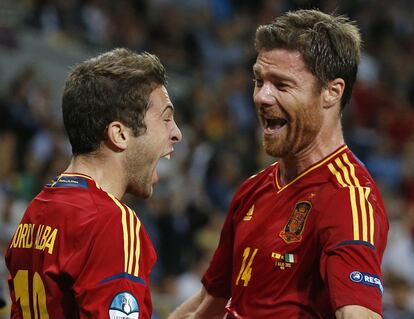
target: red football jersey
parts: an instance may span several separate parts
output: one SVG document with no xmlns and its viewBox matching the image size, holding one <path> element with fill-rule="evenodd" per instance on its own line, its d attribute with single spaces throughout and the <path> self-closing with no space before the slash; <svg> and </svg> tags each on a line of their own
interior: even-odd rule
<svg viewBox="0 0 414 319">
<path fill-rule="evenodd" d="M 41 193 L 30 203 L 12 239 L 6 254 L 6 263 L 10 273 L 9 284 L 12 303 L 12 318 L 39 318 L 132 318 L 149 319 L 153 310 L 149 288 L 149 273 L 156 259 L 156 253 L 146 231 L 133 211 L 127 206 L 110 194 L 102 190 L 90 177 L 80 174 L 61 174 L 52 184 L 45 186 Z"/>
<path fill-rule="evenodd" d="M 388 221 L 380 193 L 365 167 L 356 158 L 345 145 L 334 153 L 309 168 L 286 186 L 280 187 L 278 180 L 279 164 L 274 164 L 244 182 L 233 198 L 222 232 L 218 248 L 202 281 L 207 291 L 215 297 L 230 298 L 226 309 L 230 318 L 291 318 L 330 318 L 335 319 L 335 310 L 346 305 L 360 305 L 382 314 L 382 303 L 381 262 L 387 239 Z"/>
</svg>

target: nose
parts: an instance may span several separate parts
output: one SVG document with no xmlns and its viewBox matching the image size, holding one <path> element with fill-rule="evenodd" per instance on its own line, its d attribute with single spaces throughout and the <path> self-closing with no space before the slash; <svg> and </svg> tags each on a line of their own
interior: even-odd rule
<svg viewBox="0 0 414 319">
<path fill-rule="evenodd" d="M 253 97 L 256 106 L 270 106 L 275 104 L 276 103 L 276 99 L 273 93 L 273 88 L 272 90 L 273 85 L 269 82 L 264 82 L 262 86 L 258 87 L 258 86 L 255 87 Z"/>
<path fill-rule="evenodd" d="M 182 135 L 181 131 L 175 121 L 174 122 L 174 126 L 172 132 L 172 139 L 174 143 L 177 143 L 181 141 L 182 139 Z"/>
</svg>

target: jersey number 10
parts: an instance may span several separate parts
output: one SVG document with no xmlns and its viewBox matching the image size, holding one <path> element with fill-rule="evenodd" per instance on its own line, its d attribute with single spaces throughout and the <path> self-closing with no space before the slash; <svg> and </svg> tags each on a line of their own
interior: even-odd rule
<svg viewBox="0 0 414 319">
<path fill-rule="evenodd" d="M 30 305 L 29 284 L 29 274 L 28 270 L 19 270 L 13 280 L 16 302 L 20 299 L 20 304 L 22 311 L 23 315 L 23 319 L 31 319 Z M 34 319 L 49 319 L 49 316 L 46 305 L 46 295 L 44 285 L 39 273 L 35 272 L 33 276 L 32 283 L 33 307 Z"/>
</svg>

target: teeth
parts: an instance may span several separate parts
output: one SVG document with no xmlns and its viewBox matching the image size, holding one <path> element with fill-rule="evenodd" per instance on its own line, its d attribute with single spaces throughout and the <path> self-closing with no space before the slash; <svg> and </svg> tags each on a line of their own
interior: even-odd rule
<svg viewBox="0 0 414 319">
<path fill-rule="evenodd" d="M 168 154 L 163 157 L 169 160 L 171 158 L 171 154 Z"/>
<path fill-rule="evenodd" d="M 278 118 L 274 119 L 266 119 L 266 127 L 273 128 L 279 128 L 286 124 L 288 122 L 284 119 Z"/>
</svg>

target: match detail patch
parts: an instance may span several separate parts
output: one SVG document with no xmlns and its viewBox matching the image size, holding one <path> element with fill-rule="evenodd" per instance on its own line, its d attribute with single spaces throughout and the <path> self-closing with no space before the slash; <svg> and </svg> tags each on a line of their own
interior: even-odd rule
<svg viewBox="0 0 414 319">
<path fill-rule="evenodd" d="M 120 318 L 125 319 L 139 319 L 139 307 L 138 303 L 136 299 L 133 295 L 128 292 L 121 292 L 116 295 L 113 299 L 110 306 L 109 313 L 109 319 L 118 319 Z"/>
<path fill-rule="evenodd" d="M 292 264 L 294 264 L 298 262 L 298 257 L 296 254 L 286 253 L 283 254 L 283 253 L 272 252 L 271 256 L 273 260 L 274 258 L 275 260 L 275 266 L 279 267 L 281 270 L 288 269 L 292 267 Z"/>
<path fill-rule="evenodd" d="M 380 291 L 382 295 L 383 293 L 383 286 L 381 281 L 379 277 L 368 273 L 365 273 L 357 271 L 354 271 L 350 273 L 349 277 L 351 281 L 357 283 L 362 284 L 364 285 L 378 288 Z"/>
</svg>

